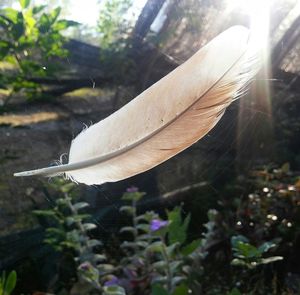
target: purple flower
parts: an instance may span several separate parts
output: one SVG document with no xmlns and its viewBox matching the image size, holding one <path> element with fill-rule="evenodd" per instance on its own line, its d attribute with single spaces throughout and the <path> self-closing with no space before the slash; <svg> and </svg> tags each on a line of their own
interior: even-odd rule
<svg viewBox="0 0 300 295">
<path fill-rule="evenodd" d="M 125 190 L 129 193 L 134 193 L 138 192 L 138 188 L 134 186 L 132 186 L 126 189 L 128 190 Z"/>
<path fill-rule="evenodd" d="M 168 225 L 168 221 L 162 221 L 158 219 L 153 219 L 150 224 L 150 229 L 152 232 L 155 231 L 159 230 L 159 229 Z"/>
<path fill-rule="evenodd" d="M 116 276 L 112 276 L 112 278 L 104 283 L 105 284 L 103 285 L 107 287 L 117 285 L 119 284 L 119 280 Z"/>
<path fill-rule="evenodd" d="M 87 271 L 91 269 L 92 267 L 92 266 L 89 262 L 86 262 L 82 263 L 79 267 L 80 270 L 84 270 Z"/>
</svg>

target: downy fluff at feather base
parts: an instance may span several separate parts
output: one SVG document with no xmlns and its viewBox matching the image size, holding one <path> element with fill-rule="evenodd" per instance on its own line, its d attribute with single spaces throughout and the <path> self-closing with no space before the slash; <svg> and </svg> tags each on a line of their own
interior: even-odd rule
<svg viewBox="0 0 300 295">
<path fill-rule="evenodd" d="M 72 180 L 90 185 L 119 181 L 148 170 L 167 160 L 187 148 L 207 134 L 217 123 L 224 113 L 228 105 L 242 93 L 259 69 L 259 47 L 252 42 L 249 30 L 241 26 L 234 26 L 219 35 L 197 52 L 188 60 L 113 114 L 83 131 L 72 141 L 69 154 L 69 164 L 16 173 L 15 176 L 26 176 L 37 175 L 50 176 L 63 173 Z"/>
</svg>

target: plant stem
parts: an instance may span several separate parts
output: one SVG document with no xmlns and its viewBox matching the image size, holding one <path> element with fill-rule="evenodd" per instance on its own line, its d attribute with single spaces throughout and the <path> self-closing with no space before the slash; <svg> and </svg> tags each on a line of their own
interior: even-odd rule
<svg viewBox="0 0 300 295">
<path fill-rule="evenodd" d="M 70 200 L 71 198 L 67 195 L 69 194 L 65 193 L 64 196 L 68 206 L 71 211 L 73 216 L 77 215 L 78 213 L 78 212 L 74 207 L 71 201 Z M 82 222 L 80 220 L 75 222 L 76 225 L 79 230 L 84 237 L 87 237 L 87 235 L 86 231 L 83 226 Z M 81 244 L 82 244 L 82 242 L 79 243 L 80 247 L 79 250 L 80 256 L 84 251 Z M 83 241 L 83 246 L 87 248 L 88 246 L 87 240 L 89 239 L 84 239 Z"/>
<path fill-rule="evenodd" d="M 137 225 L 138 225 L 136 219 L 137 215 L 136 214 L 136 201 L 134 198 L 132 201 L 133 212 L 132 217 L 133 215 L 133 224 L 134 232 L 133 230 L 134 239 L 134 243 L 138 242 L 137 241 L 138 236 L 138 232 Z M 138 250 L 138 246 L 136 245 L 134 246 L 135 254 L 137 254 Z"/>
<path fill-rule="evenodd" d="M 169 292 L 172 292 L 172 274 L 170 266 L 170 260 L 166 250 L 166 245 L 163 237 L 160 237 L 161 240 L 163 244 L 162 251 L 162 255 L 166 263 L 166 267 L 167 283 L 167 288 Z"/>
</svg>

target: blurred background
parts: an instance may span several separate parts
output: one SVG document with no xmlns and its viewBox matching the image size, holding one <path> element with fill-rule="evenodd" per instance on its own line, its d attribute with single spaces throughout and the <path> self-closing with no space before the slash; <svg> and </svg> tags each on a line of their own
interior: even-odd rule
<svg viewBox="0 0 300 295">
<path fill-rule="evenodd" d="M 121 286 L 117 291 L 135 294 L 300 294 L 300 235 L 299 189 L 300 147 L 300 0 L 251 1 L 221 0 L 30 0 L 1 0 L 0 7 L 0 229 L 0 270 L 17 270 L 18 278 L 14 294 L 33 294 L 38 291 L 60 294 L 113 294 L 103 287 L 107 276 L 114 275 L 128 281 L 112 285 Z M 84 128 L 108 116 L 175 68 L 222 31 L 234 25 L 252 25 L 261 29 L 264 48 L 264 65 L 245 95 L 230 106 L 217 126 L 199 142 L 177 156 L 147 172 L 123 181 L 96 186 L 73 185 L 54 179 L 28 178 L 13 178 L 14 172 L 47 166 L 58 160 L 66 162 L 71 140 Z M 139 252 L 130 252 L 124 265 L 135 271 L 134 278 L 118 269 L 120 256 L 125 255 L 117 246 L 130 237 L 119 235 L 119 229 L 129 221 L 119 209 L 129 200 L 139 214 L 153 209 L 160 217 L 151 218 L 170 221 L 173 208 L 180 208 L 181 218 L 189 218 L 189 227 L 185 229 L 186 239 L 179 241 L 183 245 L 197 239 L 203 240 L 197 249 L 200 259 L 194 269 L 197 279 L 188 271 L 178 266 L 185 280 L 168 284 L 164 281 L 156 286 L 152 280 L 159 272 L 154 268 L 142 276 L 137 269 L 146 258 Z M 65 215 L 79 213 L 70 204 L 58 214 L 60 209 L 58 203 L 67 193 L 73 202 L 82 200 L 88 203 L 88 215 L 95 225 L 84 237 L 103 241 L 104 249 L 92 251 L 104 252 L 112 269 L 104 272 L 96 271 L 100 278 L 91 278 L 94 269 L 77 270 L 79 264 L 90 260 L 82 257 L 78 244 L 83 243 L 80 235 L 71 239 L 76 245 L 65 244 L 71 240 L 67 234 L 78 221 L 83 223 L 84 217 L 68 224 Z M 49 237 L 49 227 L 57 228 L 55 221 L 64 226 L 64 238 Z M 81 279 L 93 286 L 94 290 L 80 289 L 77 284 Z M 172 228 L 166 234 L 166 246 L 171 246 Z M 262 260 L 270 248 L 274 259 L 269 261 Z M 126 190 L 130 196 L 124 200 L 120 199 Z M 135 196 L 140 192 L 147 194 L 141 199 Z M 63 219 L 52 221 L 56 213 Z M 240 259 L 236 266 L 231 262 L 235 259 Z"/>
</svg>

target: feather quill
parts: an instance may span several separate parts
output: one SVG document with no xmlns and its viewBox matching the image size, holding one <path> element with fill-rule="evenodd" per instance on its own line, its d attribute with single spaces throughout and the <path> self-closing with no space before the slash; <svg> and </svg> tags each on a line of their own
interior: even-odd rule
<svg viewBox="0 0 300 295">
<path fill-rule="evenodd" d="M 188 60 L 142 93 L 126 105 L 105 119 L 93 125 L 80 133 L 71 143 L 68 164 L 28 171 L 15 173 L 14 176 L 26 176 L 37 175 L 50 176 L 62 173 L 74 181 L 91 185 L 122 180 L 150 169 L 167 160 L 198 141 L 214 127 L 223 115 L 227 106 L 243 92 L 246 86 L 256 73 L 259 67 L 258 56 L 258 50 L 255 44 L 251 44 L 250 31 L 243 26 L 235 26 L 222 33 L 197 52 Z"/>
</svg>

